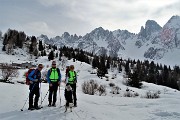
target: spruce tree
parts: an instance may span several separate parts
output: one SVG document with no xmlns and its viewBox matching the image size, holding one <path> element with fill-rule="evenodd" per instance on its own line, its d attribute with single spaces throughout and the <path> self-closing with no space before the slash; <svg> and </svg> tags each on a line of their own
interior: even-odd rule
<svg viewBox="0 0 180 120">
<path fill-rule="evenodd" d="M 48 60 L 51 61 L 49 60 L 54 60 L 54 53 L 55 52 L 51 51 L 48 56 Z"/>
<path fill-rule="evenodd" d="M 4 44 L 2 50 L 2 51 L 6 51 L 6 48 Z"/>
<path fill-rule="evenodd" d="M 29 53 L 32 54 L 34 49 L 33 46 L 32 42 L 29 47 Z"/>
<path fill-rule="evenodd" d="M 163 85 L 168 86 L 169 73 L 168 69 L 166 65 L 165 64 L 162 72 L 163 80 Z"/>
<path fill-rule="evenodd" d="M 125 69 L 126 75 L 129 75 L 130 73 L 129 61 L 126 61 L 125 65 Z"/>
<path fill-rule="evenodd" d="M 130 75 L 130 79 L 132 80 L 129 81 L 129 85 L 133 87 L 140 88 L 141 88 L 142 84 L 139 79 L 137 71 L 135 71 Z"/>
<path fill-rule="evenodd" d="M 47 54 L 46 55 L 46 51 L 45 49 L 43 55 L 46 56 Z"/>
<path fill-rule="evenodd" d="M 108 57 L 106 64 L 106 69 L 110 69 L 110 57 Z"/>
<path fill-rule="evenodd" d="M 155 78 L 156 80 L 155 75 L 155 66 L 153 60 L 150 64 L 149 68 L 148 77 L 148 82 L 151 83 L 156 83 L 156 82 Z"/>
<path fill-rule="evenodd" d="M 43 51 L 44 50 L 43 47 L 42 42 L 43 41 L 39 40 L 39 51 Z"/>
<path fill-rule="evenodd" d="M 119 73 L 123 72 L 122 71 L 122 67 L 121 63 L 119 63 L 118 68 Z"/>
</svg>

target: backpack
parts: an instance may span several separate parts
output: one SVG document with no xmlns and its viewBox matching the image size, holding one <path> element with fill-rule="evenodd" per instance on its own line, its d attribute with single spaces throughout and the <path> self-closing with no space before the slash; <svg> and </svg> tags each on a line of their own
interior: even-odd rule
<svg viewBox="0 0 180 120">
<path fill-rule="evenodd" d="M 68 75 L 70 70 L 71 69 L 67 68 L 65 74 L 67 77 Z"/>
<path fill-rule="evenodd" d="M 28 77 L 29 74 L 34 70 L 35 70 L 35 73 L 31 76 L 35 77 L 34 76 L 36 73 L 38 71 L 33 68 L 30 68 L 26 73 L 26 85 L 30 85 L 30 81 Z"/>
</svg>

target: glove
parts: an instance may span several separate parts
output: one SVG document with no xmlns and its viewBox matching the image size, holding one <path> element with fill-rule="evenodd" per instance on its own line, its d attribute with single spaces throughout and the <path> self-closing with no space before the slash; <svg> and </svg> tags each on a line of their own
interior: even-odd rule
<svg viewBox="0 0 180 120">
<path fill-rule="evenodd" d="M 51 82 L 49 85 L 51 88 L 53 86 Z"/>
<path fill-rule="evenodd" d="M 35 79 L 34 82 L 38 82 L 38 79 Z"/>
<path fill-rule="evenodd" d="M 60 80 L 58 83 L 58 86 L 60 86 Z"/>
<path fill-rule="evenodd" d="M 74 83 L 77 83 L 77 78 L 75 76 L 74 80 Z"/>
<path fill-rule="evenodd" d="M 40 79 L 39 81 L 40 83 L 43 82 L 43 79 Z"/>
</svg>

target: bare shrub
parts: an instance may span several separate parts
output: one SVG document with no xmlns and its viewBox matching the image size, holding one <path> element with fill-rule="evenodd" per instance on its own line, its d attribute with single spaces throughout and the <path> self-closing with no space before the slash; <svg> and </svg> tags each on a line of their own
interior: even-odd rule
<svg viewBox="0 0 180 120">
<path fill-rule="evenodd" d="M 133 95 L 131 92 L 129 88 L 127 88 L 125 94 L 124 92 L 124 97 L 132 97 Z"/>
<path fill-rule="evenodd" d="M 127 86 L 130 85 L 127 83 L 129 83 L 131 79 L 129 78 L 123 78 L 123 79 L 122 83 Z"/>
<path fill-rule="evenodd" d="M 120 91 L 122 89 L 117 86 L 113 86 L 110 93 L 115 94 L 120 94 Z"/>
<path fill-rule="evenodd" d="M 114 87 L 116 85 L 113 83 L 109 83 L 110 88 L 111 87 Z"/>
<path fill-rule="evenodd" d="M 19 74 L 19 73 L 17 68 L 13 67 L 10 65 L 6 63 L 5 63 L 1 65 L 1 69 L 3 82 L 10 82 L 11 81 L 13 77 L 17 77 Z"/>
<path fill-rule="evenodd" d="M 97 82 L 93 81 L 95 80 L 91 80 L 89 81 L 85 81 L 82 85 L 82 90 L 85 94 L 94 95 L 98 88 L 98 86 Z"/>
<path fill-rule="evenodd" d="M 134 95 L 135 97 L 139 96 L 139 93 L 135 92 Z"/>
<path fill-rule="evenodd" d="M 156 99 L 160 97 L 159 93 L 157 92 L 159 91 L 155 92 L 150 91 L 146 92 L 145 98 L 150 99 Z"/>
<path fill-rule="evenodd" d="M 106 86 L 104 85 L 100 85 L 98 88 L 99 96 L 104 95 L 106 95 Z"/>
<path fill-rule="evenodd" d="M 124 93 L 124 97 L 133 97 L 133 95 L 131 91 L 127 91 Z"/>
<path fill-rule="evenodd" d="M 117 74 L 113 74 L 111 79 L 115 79 L 117 76 Z"/>
<path fill-rule="evenodd" d="M 164 92 L 165 95 L 168 91 L 168 90 L 165 86 L 163 90 Z"/>
</svg>

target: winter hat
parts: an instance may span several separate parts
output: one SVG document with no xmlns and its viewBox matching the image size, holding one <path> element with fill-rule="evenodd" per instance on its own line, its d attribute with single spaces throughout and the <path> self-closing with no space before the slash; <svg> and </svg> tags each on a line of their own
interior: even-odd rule
<svg viewBox="0 0 180 120">
<path fill-rule="evenodd" d="M 70 69 L 74 69 L 74 65 L 70 65 L 69 69 L 70 67 Z"/>
<path fill-rule="evenodd" d="M 56 61 L 52 61 L 52 64 L 56 64 Z"/>
</svg>

